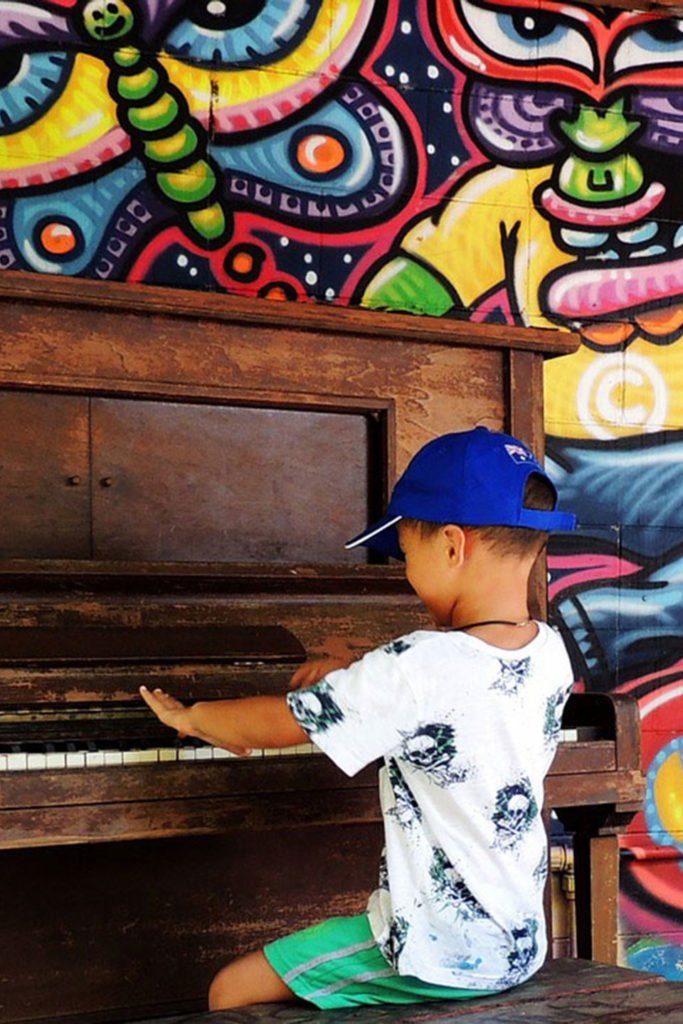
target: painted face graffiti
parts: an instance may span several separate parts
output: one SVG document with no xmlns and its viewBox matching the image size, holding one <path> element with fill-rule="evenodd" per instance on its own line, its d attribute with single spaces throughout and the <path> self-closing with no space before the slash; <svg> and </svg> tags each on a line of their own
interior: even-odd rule
<svg viewBox="0 0 683 1024">
<path fill-rule="evenodd" d="M 631 12 L 602 11 L 545 0 L 529 10 L 504 0 L 495 10 L 470 0 L 436 2 L 436 18 L 442 43 L 469 71 L 465 118 L 473 137 L 488 156 L 506 166 L 549 166 L 550 176 L 535 187 L 534 205 L 548 222 L 557 248 L 571 257 L 540 281 L 540 306 L 551 319 L 580 324 L 586 338 L 599 346 L 617 345 L 624 337 L 609 322 L 633 317 L 647 337 L 664 338 L 683 326 L 683 263 L 676 252 L 683 236 L 676 228 L 681 216 L 675 161 L 662 159 L 662 155 L 677 156 L 683 144 L 683 125 L 678 102 L 683 74 L 683 31 L 679 20 Z"/>
</svg>

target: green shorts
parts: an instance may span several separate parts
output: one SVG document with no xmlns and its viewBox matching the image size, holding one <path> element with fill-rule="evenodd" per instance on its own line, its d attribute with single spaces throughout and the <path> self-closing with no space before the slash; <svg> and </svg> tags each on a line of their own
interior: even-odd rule
<svg viewBox="0 0 683 1024">
<path fill-rule="evenodd" d="M 333 918 L 268 944 L 263 950 L 267 960 L 286 985 L 299 997 L 322 1009 L 332 1009 L 366 1005 L 418 1003 L 430 999 L 463 999 L 494 994 L 486 991 L 450 988 L 427 983 L 415 977 L 399 975 L 383 957 L 372 935 L 366 913 L 358 916 Z"/>
</svg>

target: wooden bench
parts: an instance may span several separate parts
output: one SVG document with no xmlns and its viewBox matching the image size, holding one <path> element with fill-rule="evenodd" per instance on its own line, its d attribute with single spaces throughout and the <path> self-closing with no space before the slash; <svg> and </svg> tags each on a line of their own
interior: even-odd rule
<svg viewBox="0 0 683 1024">
<path fill-rule="evenodd" d="M 683 1020 L 683 984 L 667 982 L 659 976 L 584 960 L 563 959 L 548 962 L 531 981 L 501 995 L 466 1001 L 439 1001 L 410 1006 L 365 1007 L 351 1010 L 319 1011 L 302 1004 L 262 1004 L 244 1009 L 219 1011 L 141 1021 L 136 1024 L 264 1024 L 272 1021 L 281 1024 L 376 1024 L 380 1022 L 403 1022 L 407 1024 L 440 1024 L 463 1019 L 475 1024 L 610 1024 L 681 1024 Z"/>
</svg>

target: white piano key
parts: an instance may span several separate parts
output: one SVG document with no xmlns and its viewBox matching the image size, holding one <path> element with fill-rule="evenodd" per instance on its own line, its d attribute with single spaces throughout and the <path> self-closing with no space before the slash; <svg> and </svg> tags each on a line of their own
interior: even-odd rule
<svg viewBox="0 0 683 1024">
<path fill-rule="evenodd" d="M 87 751 L 85 757 L 86 767 L 101 767 L 105 765 L 105 751 Z"/>
<path fill-rule="evenodd" d="M 157 753 L 156 749 L 142 749 L 138 750 L 131 750 L 123 751 L 123 765 L 135 765 L 152 763 L 156 763 L 157 759 Z"/>
<path fill-rule="evenodd" d="M 66 768 L 66 754 L 63 752 L 50 752 L 45 755 L 46 759 L 46 768 L 51 770 L 54 769 L 62 769 Z"/>
<path fill-rule="evenodd" d="M 263 752 L 264 756 L 279 756 L 280 752 L 279 748 L 266 748 Z"/>
<path fill-rule="evenodd" d="M 172 748 L 158 748 L 158 758 L 159 762 L 174 762 L 178 760 L 178 749 L 174 747 Z"/>
<path fill-rule="evenodd" d="M 8 754 L 2 753 L 0 756 L 0 771 L 4 771 L 8 770 Z"/>
<path fill-rule="evenodd" d="M 81 751 L 77 752 L 66 752 L 66 768 L 85 768 L 85 753 Z"/>
<path fill-rule="evenodd" d="M 230 751 L 223 749 L 225 748 L 214 747 L 212 750 L 213 758 L 214 760 L 227 759 L 233 759 L 237 757 L 237 755 Z"/>
<path fill-rule="evenodd" d="M 27 753 L 27 767 L 29 770 L 46 769 L 46 754 L 42 753 Z"/>
<path fill-rule="evenodd" d="M 191 747 L 180 747 L 178 753 L 178 761 L 190 761 L 194 762 L 196 753 L 195 748 Z"/>
<path fill-rule="evenodd" d="M 104 750 L 104 760 L 105 766 L 121 766 L 123 763 L 123 755 L 121 751 L 110 751 Z"/>
<path fill-rule="evenodd" d="M 24 753 L 11 753 L 7 755 L 8 759 L 8 770 L 27 770 L 27 755 Z"/>
<path fill-rule="evenodd" d="M 208 746 L 203 747 L 199 747 L 195 749 L 195 760 L 200 761 L 205 761 L 212 760 L 213 755 L 212 752 L 212 748 Z"/>
<path fill-rule="evenodd" d="M 559 742 L 576 742 L 578 739 L 578 729 L 561 729 L 559 736 Z"/>
</svg>

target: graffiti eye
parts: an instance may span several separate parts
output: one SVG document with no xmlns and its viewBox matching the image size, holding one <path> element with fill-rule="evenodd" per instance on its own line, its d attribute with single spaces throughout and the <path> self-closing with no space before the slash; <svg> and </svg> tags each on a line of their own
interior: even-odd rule
<svg viewBox="0 0 683 1024">
<path fill-rule="evenodd" d="M 240 0 L 239 4 L 231 0 L 203 0 L 187 5 L 189 13 L 170 33 L 165 42 L 165 49 L 171 54 L 193 63 L 212 63 L 231 66 L 269 64 L 284 57 L 299 45 L 308 32 L 318 12 L 319 4 L 312 0 Z"/>
<path fill-rule="evenodd" d="M 683 58 L 683 19 L 660 19 L 639 27 L 622 39 L 615 52 L 613 60 L 614 72 L 621 72 L 629 69 L 657 64 L 679 64 Z"/>
<path fill-rule="evenodd" d="M 338 176 L 346 169 L 352 158 L 348 141 L 342 134 L 334 131 L 327 126 L 322 126 L 318 129 L 314 126 L 307 126 L 294 133 L 291 139 L 289 148 L 291 164 L 303 175 L 311 180 L 320 181 Z"/>
<path fill-rule="evenodd" d="M 594 66 L 594 59 L 590 45 L 582 33 L 567 19 L 553 13 L 537 8 L 498 9 L 479 6 L 469 0 L 460 0 L 460 8 L 466 24 L 478 43 L 487 51 L 512 62 L 541 64 L 552 61 L 574 64 L 592 71 Z"/>
<path fill-rule="evenodd" d="M 64 90 L 71 71 L 72 59 L 69 55 L 59 52 L 27 52 L 25 48 L 11 47 L 0 50 L 0 134 L 7 134 L 18 130 L 42 117 Z"/>
<path fill-rule="evenodd" d="M 33 242 L 36 250 L 43 258 L 47 258 L 57 262 L 68 261 L 80 255 L 85 247 L 83 236 L 77 223 L 68 217 L 61 215 L 53 217 L 45 217 L 36 224 L 33 233 Z"/>
</svg>

